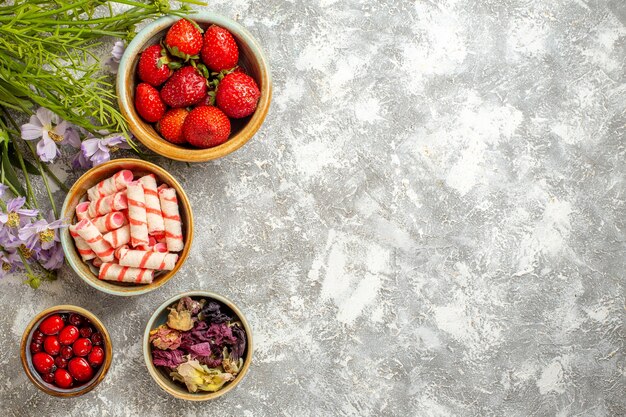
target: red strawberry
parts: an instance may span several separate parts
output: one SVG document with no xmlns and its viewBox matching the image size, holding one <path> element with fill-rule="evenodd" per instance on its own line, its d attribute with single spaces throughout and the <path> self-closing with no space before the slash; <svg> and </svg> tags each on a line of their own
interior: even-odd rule
<svg viewBox="0 0 626 417">
<path fill-rule="evenodd" d="M 207 67 L 213 71 L 219 72 L 219 71 L 232 68 L 236 66 L 238 61 L 239 53 L 237 45 L 233 37 L 230 32 L 216 25 L 211 25 L 206 31 L 204 37 L 204 44 L 201 51 L 202 60 Z"/>
<path fill-rule="evenodd" d="M 172 72 L 168 65 L 169 63 L 165 52 L 160 45 L 152 45 L 144 50 L 141 55 L 138 65 L 138 74 L 141 80 L 155 87 L 156 87 L 162 84 L 171 76 Z"/>
<path fill-rule="evenodd" d="M 207 91 L 207 80 L 201 75 L 197 69 L 192 66 L 186 66 L 176 71 L 163 87 L 160 94 L 163 101 L 170 106 L 175 108 L 191 106 L 201 101 L 204 97 Z"/>
<path fill-rule="evenodd" d="M 183 134 L 188 143 L 199 148 L 208 148 L 216 146 L 226 142 L 230 134 L 230 121 L 226 115 L 216 107 L 210 106 L 199 106 L 192 110 L 187 117 L 183 126 Z"/>
<path fill-rule="evenodd" d="M 202 32 L 198 25 L 195 23 L 185 19 L 181 19 L 171 26 L 166 35 L 164 42 L 170 52 L 175 56 L 187 59 L 199 53 L 203 45 Z"/>
<path fill-rule="evenodd" d="M 260 91 L 254 79 L 242 72 L 234 72 L 225 76 L 220 82 L 217 88 L 216 99 L 217 106 L 228 116 L 234 118 L 242 118 L 251 115 L 255 111 L 260 95 Z"/>
<path fill-rule="evenodd" d="M 186 142 L 183 136 L 183 124 L 189 112 L 186 108 L 177 108 L 168 110 L 165 114 L 159 121 L 156 126 L 157 131 L 159 131 L 162 136 L 170 142 L 176 144 L 182 144 Z"/>
<path fill-rule="evenodd" d="M 159 91 L 147 83 L 140 83 L 137 87 L 135 95 L 135 107 L 140 116 L 147 122 L 157 122 L 165 114 L 166 107 L 159 95 Z"/>
</svg>

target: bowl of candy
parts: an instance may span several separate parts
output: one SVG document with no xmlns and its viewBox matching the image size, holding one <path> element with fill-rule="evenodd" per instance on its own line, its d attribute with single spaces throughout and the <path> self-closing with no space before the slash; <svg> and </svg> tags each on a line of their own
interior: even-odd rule
<svg viewBox="0 0 626 417">
<path fill-rule="evenodd" d="M 200 162 L 222 157 L 238 149 L 251 139 L 260 128 L 269 110 L 272 92 L 271 76 L 267 60 L 257 40 L 240 24 L 223 16 L 208 12 L 200 12 L 183 19 L 177 16 L 167 16 L 150 23 L 136 35 L 126 49 L 121 59 L 117 79 L 118 104 L 136 138 L 153 151 L 168 158 L 188 162 Z"/>
<path fill-rule="evenodd" d="M 233 389 L 241 382 L 248 370 L 251 363 L 253 350 L 251 329 L 243 313 L 228 299 L 217 294 L 205 291 L 191 291 L 173 297 L 164 302 L 155 312 L 149 320 L 144 333 L 143 348 L 145 362 L 151 376 L 164 391 L 177 398 L 193 401 L 203 401 L 218 398 Z"/>
<path fill-rule="evenodd" d="M 35 386 L 48 394 L 61 397 L 75 397 L 91 391 L 103 380 L 111 364 L 112 356 L 112 346 L 109 334 L 100 320 L 90 312 L 80 307 L 69 305 L 60 305 L 41 311 L 28 325 L 21 340 L 21 359 L 23 367 L 28 377 Z"/>
<path fill-rule="evenodd" d="M 83 174 L 70 189 L 63 205 L 61 217 L 71 224 L 61 232 L 61 242 L 67 261 L 81 279 L 98 290 L 114 295 L 129 296 L 146 293 L 160 287 L 172 278 L 187 258 L 193 237 L 193 216 L 189 201 L 180 184 L 165 170 L 151 163 L 136 159 L 117 159 L 97 166 Z"/>
</svg>

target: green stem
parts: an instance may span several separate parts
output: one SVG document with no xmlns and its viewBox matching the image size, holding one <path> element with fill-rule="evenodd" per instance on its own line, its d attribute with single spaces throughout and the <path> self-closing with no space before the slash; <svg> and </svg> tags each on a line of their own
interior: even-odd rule
<svg viewBox="0 0 626 417">
<path fill-rule="evenodd" d="M 3 177 L 2 182 L 3 184 L 7 186 L 10 190 L 16 197 L 20 196 L 19 192 L 16 190 L 10 182 L 4 180 L 4 178 Z M 29 202 L 27 201 L 26 200 L 26 205 L 30 208 L 31 206 Z"/>
<path fill-rule="evenodd" d="M 27 171 L 21 151 L 18 146 L 17 142 L 14 135 L 11 134 L 9 135 L 19 163 L 23 173 L 26 184 L 27 192 L 27 200 L 30 200 L 37 209 L 39 209 L 38 203 L 35 197 L 29 175 Z M 9 130 L 8 128 L 2 119 L 0 119 L 0 123 L 5 129 Z"/>
<path fill-rule="evenodd" d="M 51 190 L 49 184 L 47 176 L 43 173 L 43 169 L 42 164 L 40 160 L 30 142 L 28 142 L 27 145 L 31 151 L 36 161 L 39 170 L 42 174 L 41 176 L 48 195 L 55 218 L 58 218 L 58 213 Z"/>
<path fill-rule="evenodd" d="M 43 168 L 46 173 L 59 187 L 61 189 L 65 192 L 69 192 L 69 187 L 56 176 L 50 169 L 47 165 L 43 164 Z"/>
</svg>

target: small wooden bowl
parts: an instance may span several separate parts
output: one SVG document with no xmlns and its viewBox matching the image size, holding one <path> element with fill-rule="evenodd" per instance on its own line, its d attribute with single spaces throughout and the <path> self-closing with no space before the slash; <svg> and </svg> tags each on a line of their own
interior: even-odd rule
<svg viewBox="0 0 626 417">
<path fill-rule="evenodd" d="M 257 41 L 245 28 L 236 22 L 220 15 L 208 12 L 200 12 L 188 16 L 204 29 L 212 24 L 225 28 L 234 36 L 239 48 L 239 63 L 258 84 L 261 94 L 255 113 L 251 116 L 241 119 L 231 119 L 231 135 L 228 141 L 214 148 L 202 149 L 174 144 L 162 138 L 155 130 L 153 125 L 142 120 L 135 110 L 134 101 L 135 86 L 139 83 L 136 70 L 140 54 L 147 46 L 157 44 L 165 35 L 170 26 L 181 18 L 176 16 L 166 16 L 149 24 L 137 34 L 125 50 L 120 62 L 117 78 L 117 93 L 119 106 L 133 133 L 146 147 L 159 154 L 171 159 L 189 162 L 201 162 L 220 158 L 238 149 L 254 136 L 262 124 L 269 110 L 272 93 L 272 84 L 270 70 L 263 52 Z"/>
<path fill-rule="evenodd" d="M 159 273 L 151 284 L 141 284 L 121 283 L 100 280 L 78 253 L 68 228 L 64 228 L 61 233 L 61 241 L 66 259 L 75 272 L 88 284 L 97 289 L 106 293 L 122 296 L 130 296 L 144 294 L 160 287 L 173 277 L 188 257 L 193 238 L 193 215 L 188 198 L 180 184 L 165 170 L 151 163 L 137 159 L 125 158 L 106 162 L 91 169 L 81 176 L 73 185 L 67 195 L 61 213 L 61 218 L 73 223 L 75 222 L 75 209 L 78 204 L 85 199 L 87 190 L 99 182 L 124 169 L 132 170 L 136 177 L 152 173 L 156 176 L 157 183 L 164 183 L 176 190 L 178 198 L 180 214 L 183 227 L 183 234 L 185 245 L 173 270 Z"/>
<path fill-rule="evenodd" d="M 159 306 L 148 322 L 144 333 L 143 346 L 144 359 L 149 372 L 152 377 L 161 388 L 171 395 L 177 398 L 192 401 L 203 401 L 215 399 L 225 394 L 236 387 L 243 379 L 249 368 L 252 360 L 253 350 L 252 332 L 249 324 L 242 312 L 236 306 L 233 302 L 226 298 L 217 294 L 206 291 L 190 291 L 175 296 L 169 299 Z M 241 322 L 245 331 L 247 339 L 247 344 L 244 359 L 243 367 L 234 380 L 228 383 L 221 389 L 215 392 L 202 392 L 190 393 L 185 386 L 173 381 L 164 371 L 157 368 L 152 362 L 151 347 L 149 339 L 149 335 L 150 331 L 161 325 L 166 323 L 168 314 L 167 308 L 185 296 L 198 299 L 201 298 L 218 301 L 228 307 Z"/>
<path fill-rule="evenodd" d="M 110 336 L 107 330 L 101 321 L 92 313 L 80 307 L 69 305 L 59 305 L 47 309 L 41 312 L 29 323 L 24 332 L 22 337 L 20 349 L 21 361 L 24 369 L 28 377 L 36 387 L 48 394 L 59 397 L 76 397 L 84 394 L 95 388 L 105 377 L 110 367 L 112 360 L 112 344 Z M 98 371 L 91 380 L 87 383 L 77 387 L 68 389 L 63 389 L 48 383 L 43 380 L 32 364 L 32 355 L 29 348 L 32 338 L 33 333 L 44 319 L 55 313 L 77 313 L 89 319 L 93 325 L 103 336 L 103 345 L 105 352 L 105 359 Z"/>
</svg>

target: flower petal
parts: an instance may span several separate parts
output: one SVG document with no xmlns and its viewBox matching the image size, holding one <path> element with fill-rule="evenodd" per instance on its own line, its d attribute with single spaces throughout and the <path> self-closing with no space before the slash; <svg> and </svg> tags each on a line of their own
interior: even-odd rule
<svg viewBox="0 0 626 417">
<path fill-rule="evenodd" d="M 100 140 L 96 138 L 92 138 L 94 139 L 88 139 L 83 141 L 81 145 L 81 149 L 83 153 L 86 158 L 90 158 L 99 148 L 99 142 Z"/>
<path fill-rule="evenodd" d="M 39 213 L 40 212 L 36 209 L 22 209 L 24 208 L 16 210 L 16 211 L 19 215 L 29 217 L 36 217 Z"/>
<path fill-rule="evenodd" d="M 92 165 L 90 161 L 85 157 L 82 150 L 78 151 L 80 152 L 77 152 L 72 161 L 72 167 L 75 169 L 86 169 L 91 167 Z"/>
<path fill-rule="evenodd" d="M 43 128 L 35 123 L 26 123 L 21 126 L 21 135 L 22 139 L 29 140 L 33 140 L 41 137 L 43 132 Z"/>
<path fill-rule="evenodd" d="M 68 144 L 76 149 L 80 149 L 81 145 L 80 137 L 78 129 L 74 126 L 68 123 L 65 131 L 63 135 L 65 139 L 60 143 L 64 144 Z"/>
<path fill-rule="evenodd" d="M 56 143 L 51 139 L 45 137 L 40 141 L 38 142 L 37 147 L 37 153 L 40 158 L 43 162 L 51 162 L 55 159 L 59 152 Z"/>
<path fill-rule="evenodd" d="M 90 159 L 92 162 L 94 167 L 102 163 L 106 162 L 110 160 L 110 154 L 107 149 L 107 151 L 98 150 L 98 151 L 93 154 Z"/>
<path fill-rule="evenodd" d="M 119 41 L 116 41 L 113 48 L 111 52 L 112 57 L 118 64 L 121 59 L 125 51 L 125 45 L 123 41 L 121 40 L 117 40 Z"/>
<path fill-rule="evenodd" d="M 17 197 L 7 202 L 7 212 L 12 212 L 16 211 L 22 207 L 25 203 L 26 199 L 25 197 Z"/>
<path fill-rule="evenodd" d="M 56 115 L 51 111 L 45 108 L 41 107 L 36 112 L 37 116 L 41 123 L 44 127 L 50 126 L 53 122 L 56 123 L 58 122 L 58 116 Z"/>
</svg>

